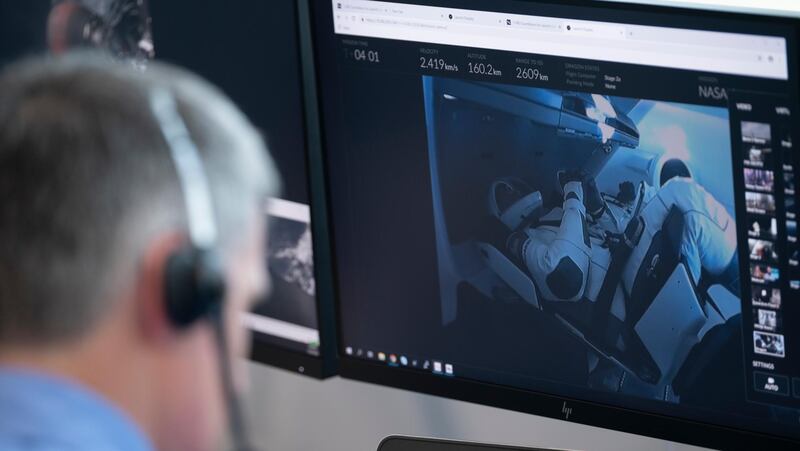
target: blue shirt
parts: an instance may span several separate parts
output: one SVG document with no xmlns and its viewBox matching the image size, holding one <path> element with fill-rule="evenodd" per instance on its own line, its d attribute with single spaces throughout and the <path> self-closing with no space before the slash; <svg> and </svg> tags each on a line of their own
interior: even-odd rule
<svg viewBox="0 0 800 451">
<path fill-rule="evenodd" d="M 38 373 L 8 368 L 0 367 L 0 451 L 84 451 L 152 451 L 153 447 L 139 428 L 121 411 L 99 396 L 76 384 L 66 380 Z"/>
</svg>

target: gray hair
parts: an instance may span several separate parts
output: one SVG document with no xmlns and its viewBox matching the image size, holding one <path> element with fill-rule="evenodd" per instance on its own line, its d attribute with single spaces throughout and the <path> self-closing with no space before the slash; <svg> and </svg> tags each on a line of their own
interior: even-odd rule
<svg viewBox="0 0 800 451">
<path fill-rule="evenodd" d="M 39 58 L 12 65 L 0 78 L 0 345 L 45 344 L 78 338 L 95 324 L 110 307 L 114 292 L 129 284 L 148 242 L 158 233 L 187 227 L 181 190 L 167 144 L 149 104 L 149 95 L 156 86 L 170 90 L 203 160 L 212 193 L 223 256 L 244 225 L 260 213 L 265 197 L 276 194 L 279 179 L 260 136 L 240 111 L 219 90 L 184 70 L 154 62 L 143 72 L 96 55 L 80 54 L 61 58 Z"/>
</svg>

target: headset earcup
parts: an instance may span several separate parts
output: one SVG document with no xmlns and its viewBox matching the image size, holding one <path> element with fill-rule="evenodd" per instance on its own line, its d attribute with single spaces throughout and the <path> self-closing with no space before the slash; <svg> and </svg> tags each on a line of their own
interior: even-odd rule
<svg viewBox="0 0 800 451">
<path fill-rule="evenodd" d="M 170 256 L 167 262 L 165 274 L 165 310 L 170 321 L 176 328 L 181 329 L 188 327 L 204 314 L 206 309 L 197 299 L 197 290 L 195 272 L 195 260 L 192 248 L 185 248 Z"/>
<path fill-rule="evenodd" d="M 217 253 L 209 250 L 200 250 L 196 253 L 197 281 L 197 296 L 205 306 L 205 314 L 216 315 L 222 313 L 226 292 L 226 283 L 222 263 Z"/>
<path fill-rule="evenodd" d="M 187 328 L 201 318 L 219 312 L 225 295 L 225 286 L 224 279 L 213 253 L 205 252 L 189 247 L 177 252 L 170 256 L 167 262 L 165 274 L 165 309 L 168 317 L 173 325 L 179 329 Z"/>
</svg>

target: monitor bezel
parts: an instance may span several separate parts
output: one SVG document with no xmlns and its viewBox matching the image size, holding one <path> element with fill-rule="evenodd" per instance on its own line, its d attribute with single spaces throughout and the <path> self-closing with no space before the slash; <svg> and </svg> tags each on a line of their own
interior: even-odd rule
<svg viewBox="0 0 800 451">
<path fill-rule="evenodd" d="M 394 435 L 384 438 L 380 443 L 377 451 L 388 451 L 387 448 L 393 448 L 398 444 L 403 447 L 407 447 L 406 450 L 415 450 L 423 446 L 427 449 L 448 447 L 451 451 L 455 446 L 461 451 L 556 451 L 551 448 L 547 449 L 543 448 L 524 448 L 516 446 L 490 444 L 482 443 L 431 438 L 410 436 Z"/>
<path fill-rule="evenodd" d="M 505 409 L 681 443 L 725 449 L 798 449 L 800 441 L 786 437 L 733 428 L 714 424 L 541 392 L 520 389 L 482 381 L 446 377 L 379 363 L 345 355 L 341 348 L 339 352 L 339 375 L 344 378 Z M 780 24 L 794 29 L 792 39 L 796 43 L 800 34 L 800 18 L 756 14 L 749 12 L 736 12 L 685 8 L 670 6 L 625 3 L 591 0 L 517 0 L 521 2 L 550 5 L 554 4 L 641 13 L 683 15 L 691 22 L 716 19 L 741 21 L 758 21 L 762 24 Z M 331 203 L 327 167 L 323 110 L 320 102 L 313 107 L 320 113 L 320 128 L 317 132 L 322 138 L 320 145 L 310 147 L 312 160 L 323 167 L 317 173 L 324 177 L 324 192 L 317 202 L 325 202 L 329 211 Z M 304 54 L 304 59 L 312 59 L 315 66 L 320 66 L 319 56 L 316 51 L 319 40 L 328 38 L 317 35 L 318 7 L 330 7 L 330 0 L 300 0 L 309 10 L 309 23 L 306 29 L 311 35 L 313 54 Z M 342 325 L 336 262 L 332 255 L 330 261 L 334 279 L 334 303 L 337 326 Z M 336 246 L 332 239 L 333 225 L 329 216 L 326 222 L 330 230 L 326 235 L 328 248 L 335 254 Z M 468 8 L 470 3 L 477 4 L 474 0 L 453 1 L 443 0 L 448 6 Z M 337 340 L 344 347 L 341 327 L 337 327 Z M 316 87 L 321 85 L 320 72 L 316 72 Z M 397 0 L 412 3 L 424 3 L 420 1 Z M 796 76 L 793 67 L 789 71 Z M 800 82 L 793 89 L 800 88 Z"/>
<path fill-rule="evenodd" d="M 300 70 L 303 120 L 303 134 L 305 145 L 303 152 L 305 161 L 310 210 L 314 260 L 314 271 L 316 294 L 317 327 L 320 339 L 319 355 L 315 356 L 305 352 L 290 349 L 271 342 L 264 337 L 269 335 L 253 331 L 249 358 L 254 362 L 288 370 L 302 375 L 320 379 L 325 379 L 336 375 L 338 366 L 337 339 L 337 319 L 334 314 L 334 290 L 327 222 L 327 204 L 324 200 L 323 176 L 319 172 L 321 165 L 315 159 L 317 154 L 308 150 L 315 146 L 319 146 L 319 120 L 315 82 L 315 68 L 313 59 L 306 56 L 311 54 L 311 46 L 308 13 L 304 0 L 293 0 L 298 46 L 297 63 Z"/>
</svg>

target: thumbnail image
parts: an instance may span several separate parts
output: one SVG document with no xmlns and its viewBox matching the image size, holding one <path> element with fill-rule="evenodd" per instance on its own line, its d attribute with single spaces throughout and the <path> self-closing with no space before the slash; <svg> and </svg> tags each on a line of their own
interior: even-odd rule
<svg viewBox="0 0 800 451">
<path fill-rule="evenodd" d="M 481 327 L 471 303 L 484 302 L 494 306 L 513 305 L 553 326 L 553 330 L 530 331 L 531 339 L 547 343 L 555 332 L 576 336 L 590 354 L 599 346 L 613 355 L 587 374 L 585 384 L 594 389 L 625 392 L 642 396 L 661 397 L 691 352 L 673 329 L 668 330 L 651 303 L 654 299 L 671 299 L 676 309 L 691 308 L 707 296 L 706 278 L 729 292 L 730 312 L 741 312 L 736 224 L 733 164 L 728 111 L 724 108 L 426 76 L 422 77 L 425 105 L 442 324 L 453 330 L 471 330 Z M 620 321 L 593 321 L 580 313 L 598 297 L 606 273 L 598 268 L 611 257 L 605 237 L 623 233 L 629 224 L 644 218 L 647 230 L 616 285 L 608 294 L 613 312 L 631 297 L 643 301 L 636 320 L 613 330 L 606 328 Z M 562 361 L 548 363 L 557 369 L 590 364 L 582 351 L 557 357 Z M 652 236 L 667 229 L 681 239 L 668 249 Z M 672 275 L 699 282 L 666 286 L 665 281 Z M 767 221 L 756 226 L 767 237 L 773 225 Z M 652 278 L 634 277 L 648 270 Z M 769 209 L 761 198 L 753 204 Z M 562 377 L 575 378 L 574 371 Z"/>
<path fill-rule="evenodd" d="M 769 146 L 771 143 L 771 129 L 770 124 L 753 122 L 743 121 L 741 125 L 742 142 L 765 146 Z"/>
<path fill-rule="evenodd" d="M 777 282 L 780 278 L 780 272 L 778 267 L 760 263 L 751 263 L 751 280 L 756 283 L 761 283 L 761 284 Z"/>
<path fill-rule="evenodd" d="M 800 280 L 791 280 L 790 283 L 790 288 L 793 290 L 800 290 Z"/>
<path fill-rule="evenodd" d="M 800 266 L 800 250 L 795 250 L 791 252 L 788 262 L 789 265 L 795 267 Z"/>
<path fill-rule="evenodd" d="M 769 262 L 778 262 L 778 255 L 773 242 L 756 239 L 749 239 L 748 241 L 750 253 L 750 259 L 754 261 Z"/>
<path fill-rule="evenodd" d="M 776 206 L 775 198 L 773 195 L 760 193 L 748 192 L 745 193 L 746 201 L 746 208 L 749 213 L 773 215 L 775 214 Z"/>
<path fill-rule="evenodd" d="M 784 173 L 784 192 L 788 195 L 794 195 L 796 192 L 796 178 L 794 174 L 790 173 Z"/>
<path fill-rule="evenodd" d="M 784 149 L 783 156 L 783 162 L 782 167 L 785 172 L 790 174 L 794 173 L 794 166 L 793 162 L 794 154 L 792 150 L 788 149 Z"/>
<path fill-rule="evenodd" d="M 751 144 L 743 144 L 743 150 L 745 159 L 744 160 L 745 165 L 760 168 L 772 166 L 772 149 L 768 147 L 759 146 Z"/>
<path fill-rule="evenodd" d="M 748 168 L 744 168 L 745 187 L 749 190 L 764 192 L 772 192 L 774 189 L 774 172 L 770 170 Z"/>
<path fill-rule="evenodd" d="M 784 336 L 782 335 L 765 332 L 753 331 L 754 349 L 757 354 L 765 355 L 782 358 L 785 358 L 785 349 Z"/>
<path fill-rule="evenodd" d="M 786 220 L 787 236 L 787 241 L 794 243 L 798 241 L 798 237 L 797 220 Z"/>
<path fill-rule="evenodd" d="M 756 309 L 755 315 L 755 322 L 754 327 L 759 330 L 762 330 L 774 332 L 778 329 L 778 316 L 777 312 L 773 310 L 761 309 Z"/>
<path fill-rule="evenodd" d="M 780 144 L 784 149 L 792 149 L 793 145 L 792 138 L 790 132 L 789 133 L 785 133 L 783 138 L 781 139 Z"/>
<path fill-rule="evenodd" d="M 794 196 L 787 196 L 785 199 L 786 210 L 786 214 L 787 218 L 791 219 L 795 219 L 797 214 L 796 205 L 796 201 Z"/>
<path fill-rule="evenodd" d="M 781 291 L 777 288 L 754 286 L 752 289 L 752 305 L 759 307 L 768 307 L 776 310 L 781 308 Z"/>
<path fill-rule="evenodd" d="M 776 240 L 778 233 L 777 218 L 772 217 L 754 216 L 750 216 L 748 219 L 748 236 L 754 238 L 759 238 L 771 240 Z"/>
</svg>

